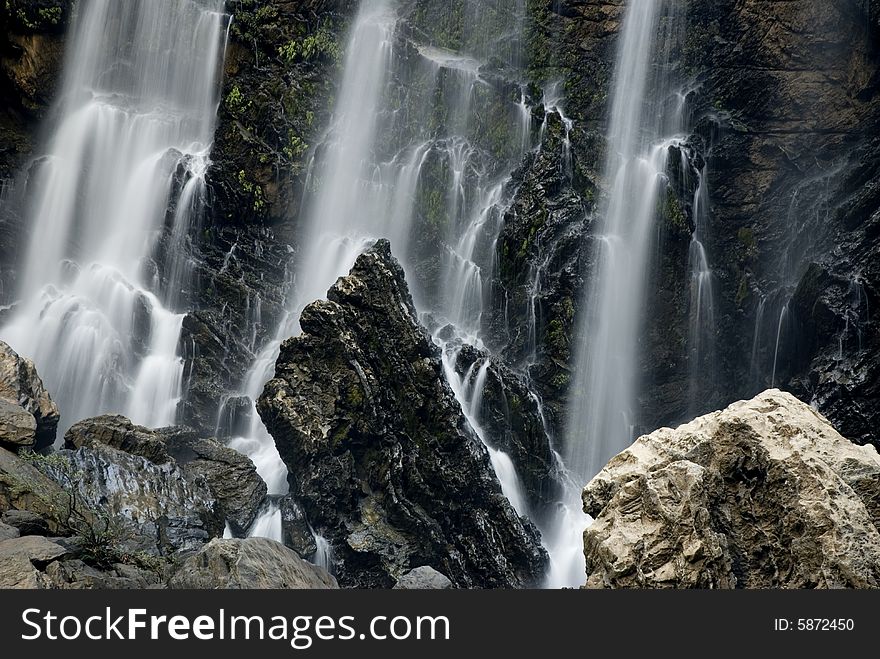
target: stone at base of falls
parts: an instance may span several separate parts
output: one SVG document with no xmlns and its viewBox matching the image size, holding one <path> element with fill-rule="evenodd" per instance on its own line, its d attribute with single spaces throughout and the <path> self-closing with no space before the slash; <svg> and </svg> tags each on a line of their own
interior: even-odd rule
<svg viewBox="0 0 880 659">
<path fill-rule="evenodd" d="M 29 447 L 39 450 L 52 445 L 55 440 L 57 427 L 60 417 L 59 411 L 46 390 L 32 362 L 19 356 L 5 343 L 0 340 L 0 443 L 16 445 L 20 447 Z"/>
<path fill-rule="evenodd" d="M 612 459 L 584 490 L 584 508 L 596 520 L 584 533 L 589 588 L 693 587 L 702 588 L 801 588 L 880 587 L 880 457 L 872 446 L 858 446 L 841 437 L 825 418 L 787 393 L 772 389 L 749 401 L 742 401 L 673 430 L 666 427 L 644 437 Z"/>
<path fill-rule="evenodd" d="M 48 535 L 50 531 L 49 527 L 45 519 L 39 515 L 27 510 L 9 510 L 3 513 L 2 518 L 3 523 L 15 528 L 20 536 L 37 535 Z"/>
<path fill-rule="evenodd" d="M 92 447 L 83 447 L 75 451 L 63 450 L 53 455 L 53 459 L 62 463 L 62 467 L 48 466 L 48 473 L 62 483 L 70 479 L 70 487 L 76 487 L 78 496 L 89 509 L 98 511 L 112 520 L 126 521 L 134 526 L 131 543 L 133 550 L 155 552 L 157 547 L 161 553 L 196 550 L 211 539 L 223 535 L 224 523 L 219 503 L 212 495 L 206 483 L 189 478 L 175 463 L 157 465 L 139 456 L 132 455 L 96 442 Z"/>
<path fill-rule="evenodd" d="M 518 587 L 534 585 L 541 580 L 547 559 L 534 526 L 518 516 L 503 494 L 485 447 L 470 427 L 445 377 L 439 350 L 419 322 L 401 267 L 391 255 L 390 244 L 382 239 L 358 258 L 349 276 L 340 278 L 328 293 L 329 300 L 313 303 L 303 310 L 300 322 L 304 334 L 284 342 L 276 366 L 276 377 L 267 384 L 257 407 L 289 470 L 291 491 L 305 510 L 312 527 L 332 545 L 336 578 L 346 587 L 389 588 L 407 571 L 428 564 L 460 587 Z"/>
<path fill-rule="evenodd" d="M 338 589 L 337 581 L 324 570 L 305 561 L 292 550 L 277 542 L 263 538 L 214 539 L 197 553 L 186 558 L 170 579 L 168 587 L 177 589 Z"/>
<path fill-rule="evenodd" d="M 156 431 L 133 424 L 129 419 L 120 415 L 105 415 L 80 421 L 69 428 L 64 436 L 65 447 L 74 450 L 84 446 L 92 448 L 97 444 L 109 446 L 127 453 L 140 456 L 156 464 L 171 462 L 164 440 Z"/>
<path fill-rule="evenodd" d="M 414 569 L 405 574 L 400 577 L 394 587 L 394 589 L 407 590 L 436 590 L 453 588 L 452 582 L 444 575 L 429 566 L 423 566 Z"/>
<path fill-rule="evenodd" d="M 283 543 L 294 550 L 304 559 L 310 559 L 316 554 L 318 550 L 314 535 L 310 529 L 306 515 L 301 506 L 292 495 L 286 495 L 280 499 L 279 504 L 281 516 L 282 538 Z"/>
<path fill-rule="evenodd" d="M 519 376 L 499 361 L 491 358 L 487 353 L 469 345 L 464 345 L 458 353 L 455 365 L 456 371 L 463 377 L 470 371 L 472 380 L 476 378 L 479 367 L 489 360 L 478 413 L 485 439 L 492 447 L 502 451 L 509 456 L 515 467 L 531 511 L 539 517 L 546 517 L 546 511 L 562 498 L 561 486 L 557 478 L 558 470 L 537 402 L 530 394 L 529 389 Z"/>
<path fill-rule="evenodd" d="M 165 441 L 169 452 L 189 477 L 196 480 L 204 479 L 213 495 L 221 504 L 223 514 L 236 535 L 245 535 L 255 519 L 267 494 L 267 485 L 259 475 L 253 462 L 246 456 L 213 440 L 201 438 L 187 428 L 165 429 Z"/>
<path fill-rule="evenodd" d="M 201 438 L 193 429 L 177 426 L 155 430 L 135 425 L 124 416 L 106 415 L 82 421 L 71 427 L 65 435 L 65 445 L 69 448 L 108 446 L 145 459 L 158 466 L 176 464 L 197 487 L 207 486 L 211 494 L 221 505 L 220 514 L 225 517 L 237 535 L 243 535 L 253 522 L 266 495 L 267 487 L 258 474 L 252 461 L 244 455 L 213 440 Z"/>
</svg>

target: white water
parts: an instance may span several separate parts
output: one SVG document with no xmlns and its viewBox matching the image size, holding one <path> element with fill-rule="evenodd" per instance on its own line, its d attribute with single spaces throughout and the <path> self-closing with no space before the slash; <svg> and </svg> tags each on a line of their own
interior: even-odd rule
<svg viewBox="0 0 880 659">
<path fill-rule="evenodd" d="M 617 48 L 617 56 L 611 100 L 604 172 L 610 187 L 599 208 L 599 234 L 595 240 L 595 266 L 586 292 L 580 321 L 583 340 L 578 347 L 563 459 L 572 479 L 556 532 L 549 535 L 553 562 L 549 583 L 583 583 L 582 537 L 571 528 L 583 528 L 590 520 L 580 512 L 580 489 L 613 456 L 631 444 L 637 424 L 639 347 L 657 212 L 667 180 L 669 148 L 683 146 L 684 96 L 673 91 L 669 77 L 669 50 L 678 35 L 673 6 L 665 14 L 662 0 L 641 0 L 627 5 Z M 696 255 L 693 265 L 699 287 L 701 270 L 709 270 L 698 236 L 694 236 Z"/>
<path fill-rule="evenodd" d="M 520 35 L 524 13 L 522 0 L 508 0 L 488 9 L 479 3 L 467 3 L 467 52 L 455 52 L 425 44 L 417 45 L 418 61 L 408 61 L 395 51 L 396 3 L 392 0 L 363 0 L 349 38 L 333 122 L 307 176 L 318 188 L 302 203 L 301 260 L 296 267 L 295 292 L 288 304 L 289 314 L 255 363 L 245 393 L 254 400 L 271 373 L 282 340 L 298 332 L 298 316 L 306 304 L 325 297 L 327 289 L 353 266 L 355 259 L 378 238 L 390 238 L 394 253 L 404 266 L 417 305 L 435 319 L 438 326 L 452 324 L 454 336 L 479 346 L 483 306 L 504 204 L 504 182 L 523 153 L 517 150 L 531 141 L 523 138 L 522 111 L 514 100 L 509 103 L 509 118 L 516 143 L 511 161 L 501 167 L 472 140 L 473 123 L 484 83 L 479 70 L 490 54 L 499 54 L 490 31 L 481 27 L 484 13 L 502 12 L 510 24 L 511 34 Z M 438 291 L 423 291 L 413 269 L 419 236 L 414 234 L 419 195 L 436 198 L 441 243 Z M 270 438 L 255 416 L 248 438 L 237 439 L 234 445 L 253 457 L 264 478 L 274 478 L 278 490 L 287 474 Z M 482 438 L 475 412 L 482 385 L 467 386 L 455 372 L 448 351 L 444 350 L 444 367 L 466 414 Z M 512 461 L 502 453 L 487 446 L 504 491 L 519 512 L 526 509 Z M 438 97 L 447 114 L 441 131 L 427 124 Z M 332 567 L 332 548 L 315 528 L 320 560 Z M 498 35 L 511 65 L 518 54 L 518 43 L 508 35 Z M 404 106 L 413 110 L 413 116 L 388 104 L 394 102 L 397 83 L 405 90 Z M 424 171 L 439 164 L 443 180 L 425 183 Z M 260 518 L 250 534 L 263 533 L 269 524 Z"/>
<path fill-rule="evenodd" d="M 176 354 L 182 319 L 173 308 L 186 274 L 186 258 L 177 248 L 199 214 L 209 150 L 212 143 L 228 17 L 222 12 L 224 0 L 90 0 L 80 4 L 66 61 L 56 123 L 43 157 L 36 160 L 28 173 L 26 195 L 31 202 L 26 214 L 30 233 L 15 314 L 0 335 L 22 354 L 32 358 L 62 412 L 61 432 L 79 419 L 105 412 L 125 413 L 137 423 L 154 426 L 172 424 L 181 394 L 182 359 Z M 171 218 L 172 247 L 159 268 L 165 271 L 164 285 L 144 273 L 172 203 L 177 207 Z"/>
</svg>

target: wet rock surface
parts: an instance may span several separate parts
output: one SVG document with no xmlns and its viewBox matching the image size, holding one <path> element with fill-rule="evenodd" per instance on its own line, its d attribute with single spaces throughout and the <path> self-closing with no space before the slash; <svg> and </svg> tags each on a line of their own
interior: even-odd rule
<svg viewBox="0 0 880 659">
<path fill-rule="evenodd" d="M 336 575 L 343 586 L 390 587 L 407 571 L 426 564 L 447 575 L 456 586 L 514 587 L 537 584 L 546 560 L 534 527 L 518 517 L 504 496 L 490 465 L 486 449 L 469 426 L 443 374 L 438 350 L 418 321 L 400 265 L 392 258 L 388 241 L 381 241 L 359 257 L 349 276 L 340 279 L 328 293 L 328 300 L 308 305 L 301 317 L 303 335 L 284 342 L 276 367 L 276 378 L 267 384 L 257 407 L 290 471 L 291 491 L 302 505 L 312 526 L 332 544 Z"/>
<path fill-rule="evenodd" d="M 198 489 L 206 487 L 219 506 L 217 513 L 229 522 L 234 533 L 244 534 L 253 522 L 266 494 L 266 485 L 259 476 L 253 463 L 250 459 L 212 439 L 202 438 L 191 428 L 174 426 L 155 430 L 136 425 L 126 418 L 119 416 L 103 416 L 85 420 L 72 426 L 65 435 L 66 446 L 72 449 L 85 447 L 93 449 L 108 446 L 145 459 L 162 469 L 180 469 L 183 475 Z"/>
<path fill-rule="evenodd" d="M 274 541 L 262 538 L 250 538 L 241 540 L 215 539 L 198 552 L 187 558 L 175 571 L 169 581 L 169 588 L 180 589 L 333 589 L 338 587 L 335 579 L 324 570 L 305 561 L 290 549 Z"/>
<path fill-rule="evenodd" d="M 583 491 L 584 509 L 596 519 L 584 534 L 589 588 L 843 588 L 876 588 L 880 583 L 880 459 L 874 446 L 857 446 L 840 435 L 825 418 L 789 394 L 772 389 L 749 401 L 742 401 L 675 429 L 663 428 L 638 440 L 633 446 L 611 460 Z"/>
<path fill-rule="evenodd" d="M 559 465 L 553 453 L 545 427 L 542 411 L 536 398 L 522 378 L 500 361 L 469 345 L 462 345 L 455 359 L 456 370 L 471 387 L 482 387 L 475 409 L 471 411 L 479 423 L 484 440 L 492 447 L 504 452 L 512 460 L 533 518 L 541 519 L 559 500 L 561 489 L 558 475 Z"/>
</svg>

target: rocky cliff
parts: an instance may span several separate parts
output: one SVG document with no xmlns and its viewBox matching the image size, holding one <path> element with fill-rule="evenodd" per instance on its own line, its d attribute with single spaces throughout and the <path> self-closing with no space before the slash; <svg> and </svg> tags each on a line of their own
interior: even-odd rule
<svg viewBox="0 0 880 659">
<path fill-rule="evenodd" d="M 665 428 L 639 439 L 634 445 L 611 460 L 584 490 L 584 509 L 596 519 L 584 534 L 589 588 L 877 588 L 880 584 L 880 459 L 874 446 L 857 446 L 837 433 L 825 418 L 790 395 L 772 389 L 749 401 L 739 402 L 673 430 Z"/>
<path fill-rule="evenodd" d="M 502 492 L 485 447 L 468 423 L 443 373 L 439 349 L 419 323 L 400 264 L 392 257 L 388 241 L 380 241 L 359 257 L 349 276 L 339 279 L 328 293 L 328 299 L 305 307 L 301 317 L 302 335 L 284 342 L 276 367 L 276 377 L 267 384 L 257 407 L 290 471 L 290 491 L 299 499 L 313 528 L 331 543 L 337 577 L 344 586 L 390 587 L 410 569 L 431 566 L 460 587 L 518 587 L 538 584 L 547 560 L 533 525 L 518 516 Z"/>
</svg>

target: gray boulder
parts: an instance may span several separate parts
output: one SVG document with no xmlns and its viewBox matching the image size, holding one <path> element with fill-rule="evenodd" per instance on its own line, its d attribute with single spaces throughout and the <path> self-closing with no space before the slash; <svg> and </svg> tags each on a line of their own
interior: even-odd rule
<svg viewBox="0 0 880 659">
<path fill-rule="evenodd" d="M 174 573 L 168 584 L 170 588 L 179 589 L 333 589 L 338 587 L 335 579 L 324 570 L 305 561 L 292 550 L 277 542 L 262 538 L 242 539 L 215 539 L 195 554 L 187 558 Z"/>
<path fill-rule="evenodd" d="M 31 589 L 44 587 L 45 581 L 39 569 L 67 554 L 67 549 L 40 536 L 28 536 L 9 539 L 0 542 L 0 589 L 7 588 L 27 588 Z"/>
<path fill-rule="evenodd" d="M 46 448 L 54 443 L 60 415 L 58 409 L 43 385 L 34 365 L 30 360 L 22 358 L 5 343 L 0 340 L 0 442 L 38 449 Z M 19 407 L 32 417 L 32 421 L 26 419 L 21 413 L 11 417 L 12 411 L 10 405 Z M 6 432 L 13 432 L 9 439 Z"/>
<path fill-rule="evenodd" d="M 431 590 L 448 589 L 453 588 L 452 582 L 444 575 L 429 566 L 423 566 L 414 569 L 401 576 L 394 587 L 394 589 L 414 590 Z"/>
<path fill-rule="evenodd" d="M 596 519 L 584 534 L 589 588 L 805 588 L 880 587 L 880 457 L 872 446 L 857 446 L 839 435 L 824 417 L 789 394 L 772 389 L 749 401 L 742 401 L 673 430 L 666 427 L 644 437 L 611 460 L 583 491 L 584 509 Z"/>
<path fill-rule="evenodd" d="M 20 533 L 18 529 L 13 526 L 0 522 L 0 541 L 2 541 L 15 538 L 20 537 Z"/>
<path fill-rule="evenodd" d="M 156 464 L 163 464 L 171 461 L 164 442 L 156 431 L 134 424 L 124 416 L 116 415 L 105 415 L 80 421 L 69 428 L 64 437 L 66 448 L 74 450 L 83 447 L 91 448 L 99 443 L 134 455 L 140 456 Z"/>
</svg>

